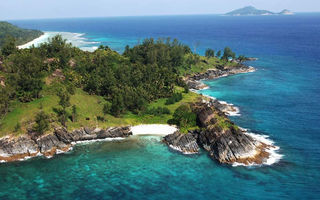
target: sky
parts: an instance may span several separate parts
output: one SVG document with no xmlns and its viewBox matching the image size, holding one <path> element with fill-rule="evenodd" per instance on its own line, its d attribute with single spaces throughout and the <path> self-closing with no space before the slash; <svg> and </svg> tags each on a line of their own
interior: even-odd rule
<svg viewBox="0 0 320 200">
<path fill-rule="evenodd" d="M 200 14 L 221 14 L 249 5 L 254 6 L 259 9 L 264 9 L 279 13 L 283 9 L 288 9 L 297 12 L 320 12 L 320 0 L 0 0 L 0 20 L 17 19 L 30 19 L 53 18 L 91 17 L 125 16 L 165 15 L 177 15 Z"/>
</svg>

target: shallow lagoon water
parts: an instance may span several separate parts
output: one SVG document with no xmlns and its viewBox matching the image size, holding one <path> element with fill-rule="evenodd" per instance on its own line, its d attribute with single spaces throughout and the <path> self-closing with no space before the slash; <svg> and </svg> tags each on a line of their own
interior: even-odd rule
<svg viewBox="0 0 320 200">
<path fill-rule="evenodd" d="M 263 199 L 318 199 L 320 192 L 318 185 L 320 184 L 320 113 L 320 85 L 320 56 L 320 14 L 298 14 L 294 16 L 234 17 L 212 16 L 185 16 L 73 19 L 13 21 L 13 23 L 28 28 L 35 28 L 46 31 L 85 33 L 86 41 L 99 43 L 87 43 L 87 48 L 92 48 L 100 44 L 108 45 L 119 52 L 123 50 L 126 44 L 133 46 L 146 37 L 168 37 L 177 38 L 192 46 L 196 40 L 200 42 L 197 52 L 203 53 L 208 46 L 217 50 L 229 46 L 238 53 L 260 58 L 258 61 L 247 63 L 257 68 L 257 72 L 232 76 L 204 82 L 211 88 L 200 92 L 237 105 L 240 110 L 240 116 L 231 117 L 233 121 L 252 132 L 269 136 L 280 149 L 280 153 L 285 156 L 277 163 L 271 166 L 253 167 L 233 167 L 216 163 L 203 152 L 199 155 L 182 155 L 169 149 L 156 137 L 137 137 L 121 141 L 98 143 L 77 146 L 72 152 L 49 159 L 38 158 L 22 162 L 0 164 L 0 199 L 134 199 Z"/>
</svg>

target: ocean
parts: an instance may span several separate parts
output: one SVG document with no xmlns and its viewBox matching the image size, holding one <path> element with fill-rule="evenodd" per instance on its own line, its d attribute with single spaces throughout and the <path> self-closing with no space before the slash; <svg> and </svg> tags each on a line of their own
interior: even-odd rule
<svg viewBox="0 0 320 200">
<path fill-rule="evenodd" d="M 267 136 L 280 148 L 277 152 L 283 156 L 276 164 L 250 167 L 222 165 L 213 160 L 203 151 L 198 155 L 182 155 L 170 149 L 160 142 L 160 138 L 156 136 L 137 136 L 119 141 L 91 143 L 77 146 L 70 153 L 58 155 L 51 159 L 37 158 L 21 162 L 0 164 L 0 199 L 8 200 L 13 199 L 278 199 L 319 199 L 320 193 L 320 64 L 320 13 L 303 13 L 290 16 L 231 17 L 214 15 L 184 16 L 123 17 L 103 18 L 28 20 L 9 21 L 19 27 L 38 29 L 52 35 L 59 32 L 75 45 L 85 50 L 94 50 L 100 45 L 106 45 L 121 53 L 126 45 L 134 46 L 147 37 L 162 38 L 176 38 L 191 47 L 201 55 L 208 48 L 220 50 L 229 45 L 236 53 L 258 58 L 258 60 L 247 64 L 255 67 L 257 71 L 252 73 L 235 75 L 205 82 L 211 88 L 199 92 L 233 104 L 239 108 L 241 114 L 230 118 L 239 125 L 256 134 Z"/>
</svg>

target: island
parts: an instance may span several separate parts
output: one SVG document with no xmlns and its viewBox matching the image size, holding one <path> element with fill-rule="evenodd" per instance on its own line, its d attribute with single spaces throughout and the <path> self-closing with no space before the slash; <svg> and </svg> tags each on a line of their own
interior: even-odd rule
<svg viewBox="0 0 320 200">
<path fill-rule="evenodd" d="M 70 151 L 74 145 L 80 142 L 123 139 L 136 134 L 156 134 L 164 132 L 163 142 L 171 148 L 184 154 L 199 153 L 201 148 L 206 149 L 211 157 L 221 163 L 232 164 L 239 163 L 245 165 L 262 164 L 270 160 L 270 151 L 276 147 L 248 133 L 229 119 L 228 115 L 236 111 L 236 107 L 199 94 L 194 91 L 205 87 L 200 81 L 204 79 L 210 79 L 242 73 L 253 72 L 254 68 L 243 64 L 249 60 L 253 60 L 242 55 L 238 56 L 228 47 L 216 52 L 212 49 L 208 49 L 204 56 L 194 53 L 190 48 L 176 40 L 146 38 L 142 43 L 132 47 L 127 46 L 122 54 L 112 50 L 107 46 L 101 46 L 93 52 L 83 51 L 66 42 L 61 36 L 57 35 L 44 44 L 26 49 L 18 49 L 15 42 L 6 43 L 2 46 L 0 55 L 1 67 L 0 75 L 2 82 L 0 89 L 0 162 L 10 162 L 23 160 L 38 156 L 44 156 L 49 158 L 57 154 Z"/>
<path fill-rule="evenodd" d="M 278 13 L 273 12 L 266 10 L 260 10 L 252 6 L 246 6 L 248 7 L 241 8 L 230 12 L 225 14 L 225 15 L 232 16 L 251 16 L 268 15 L 293 15 L 294 13 L 286 9 Z"/>
</svg>

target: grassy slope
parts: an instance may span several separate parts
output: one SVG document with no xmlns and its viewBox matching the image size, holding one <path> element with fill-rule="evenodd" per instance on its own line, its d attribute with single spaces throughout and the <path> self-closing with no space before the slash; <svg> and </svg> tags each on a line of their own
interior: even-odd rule
<svg viewBox="0 0 320 200">
<path fill-rule="evenodd" d="M 165 124 L 171 118 L 176 108 L 185 103 L 195 102 L 201 95 L 192 92 L 186 93 L 188 94 L 183 93 L 183 98 L 181 101 L 171 105 L 165 105 L 166 98 L 159 99 L 155 102 L 151 102 L 148 106 L 149 108 L 154 107 L 166 107 L 171 111 L 171 115 L 152 116 L 154 115 L 139 115 L 128 112 L 120 118 L 116 118 L 110 115 L 104 116 L 106 120 L 105 122 L 97 121 L 97 116 L 103 116 L 102 109 L 105 100 L 101 96 L 90 95 L 80 89 L 76 89 L 76 94 L 71 97 L 71 105 L 76 105 L 78 113 L 78 118 L 77 122 L 73 123 L 71 121 L 67 122 L 68 129 L 72 130 L 79 127 L 88 126 L 92 127 L 97 126 L 103 128 L 114 126 L 145 124 Z M 14 102 L 11 107 L 11 112 L 6 115 L 0 122 L 1 123 L 0 132 L 0 137 L 10 134 L 18 135 L 26 132 L 26 128 L 34 119 L 36 113 L 40 111 L 41 104 L 45 112 L 51 115 L 51 118 L 55 119 L 56 115 L 53 111 L 53 107 L 58 107 L 58 97 L 54 93 L 50 87 L 46 87 L 42 93 L 43 97 L 34 101 L 28 103 Z M 199 64 L 192 66 L 190 70 L 187 71 L 182 69 L 180 74 L 187 75 L 203 72 L 209 69 L 214 68 L 218 65 L 225 65 L 225 63 L 216 58 L 211 58 L 201 57 L 201 60 L 205 60 L 207 63 L 201 61 Z M 17 123 L 21 123 L 21 129 L 15 133 L 14 130 Z M 51 125 L 51 130 L 54 126 L 58 126 L 60 125 L 54 122 Z M 182 92 L 183 88 L 176 88 L 177 92 Z M 71 114 L 71 107 L 68 109 Z M 91 118 L 88 120 L 85 118 Z"/>
<path fill-rule="evenodd" d="M 190 69 L 185 69 L 181 68 L 180 71 L 181 76 L 188 76 L 196 73 L 200 73 L 205 72 L 209 69 L 213 69 L 217 67 L 218 66 L 223 66 L 232 67 L 237 65 L 237 63 L 227 62 L 220 59 L 216 57 L 212 58 L 208 58 L 203 56 L 200 56 L 200 62 L 197 64 L 193 65 L 192 64 Z"/>
<path fill-rule="evenodd" d="M 77 122 L 73 123 L 69 120 L 67 124 L 69 130 L 85 126 L 95 127 L 96 126 L 104 128 L 113 126 L 130 125 L 158 123 L 159 124 L 167 123 L 167 120 L 172 119 L 172 114 L 168 115 L 157 116 L 147 115 L 138 115 L 130 113 L 125 114 L 120 118 L 116 118 L 110 115 L 105 116 L 106 122 L 97 121 L 97 116 L 103 116 L 102 110 L 104 101 L 105 101 L 102 97 L 88 94 L 81 89 L 77 89 L 76 94 L 71 97 L 71 104 L 77 106 L 78 116 Z M 36 100 L 28 103 L 15 102 L 11 107 L 12 111 L 5 116 L 1 121 L 2 123 L 0 131 L 0 137 L 10 134 L 18 135 L 26 132 L 26 127 L 30 125 L 34 119 L 36 113 L 40 111 L 41 106 L 44 111 L 52 116 L 51 118 L 56 119 L 53 109 L 54 107 L 58 107 L 58 97 L 52 94 L 48 88 L 44 93 L 42 98 Z M 183 94 L 183 100 L 172 105 L 165 105 L 166 98 L 160 99 L 155 102 L 150 103 L 147 107 L 153 107 L 164 106 L 170 109 L 171 113 L 173 113 L 176 108 L 183 103 L 194 102 L 200 95 L 190 92 L 187 94 Z M 17 123 L 21 123 L 21 129 L 15 133 L 14 130 Z M 55 122 L 51 123 L 51 128 L 60 125 Z M 69 113 L 71 113 L 71 106 L 69 109 Z M 86 118 L 90 118 L 90 120 L 86 120 Z M 181 91 L 181 88 L 176 89 Z"/>
</svg>

